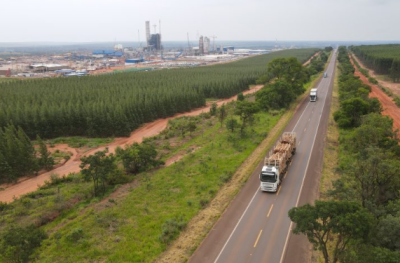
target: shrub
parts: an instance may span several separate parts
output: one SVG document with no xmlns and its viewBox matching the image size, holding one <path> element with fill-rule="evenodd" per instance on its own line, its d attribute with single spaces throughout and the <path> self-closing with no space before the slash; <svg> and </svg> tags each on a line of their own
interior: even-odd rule
<svg viewBox="0 0 400 263">
<path fill-rule="evenodd" d="M 205 208 L 209 203 L 209 200 L 207 199 L 202 199 L 199 201 L 199 205 L 200 203 L 201 208 Z"/>
<path fill-rule="evenodd" d="M 17 262 L 15 263 L 24 262 L 28 262 L 35 249 L 41 245 L 42 241 L 48 238 L 47 234 L 41 229 L 33 225 L 26 227 L 12 226 L 3 233 L 0 238 L 0 258 L 5 262 Z"/>
<path fill-rule="evenodd" d="M 186 221 L 184 221 L 183 217 L 178 217 L 180 218 L 175 218 L 169 219 L 163 224 L 162 228 L 162 232 L 159 238 L 160 241 L 166 244 L 168 244 L 176 238 L 180 232 L 180 231 L 184 230 L 187 224 Z"/>
<path fill-rule="evenodd" d="M 82 228 L 80 227 L 73 229 L 67 234 L 66 239 L 71 242 L 75 242 L 78 241 L 84 237 L 84 233 Z"/>
</svg>

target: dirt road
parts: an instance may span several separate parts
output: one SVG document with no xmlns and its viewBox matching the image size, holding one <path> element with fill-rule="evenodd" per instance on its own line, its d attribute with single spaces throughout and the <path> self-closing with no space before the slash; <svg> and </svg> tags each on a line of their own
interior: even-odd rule
<svg viewBox="0 0 400 263">
<path fill-rule="evenodd" d="M 315 54 L 308 60 L 304 63 L 303 62 L 303 66 L 307 66 L 311 61 L 312 59 L 320 54 L 320 52 L 318 52 Z"/>
<path fill-rule="evenodd" d="M 70 173 L 75 173 L 80 171 L 79 164 L 80 166 L 80 157 L 94 154 L 95 152 L 104 150 L 107 146 L 110 152 L 115 152 L 116 147 L 123 147 L 128 144 L 136 142 L 140 143 L 145 138 L 154 136 L 158 134 L 167 127 L 168 120 L 184 116 L 194 116 L 199 115 L 204 112 L 208 112 L 211 106 L 211 105 L 194 110 L 190 112 L 175 115 L 171 117 L 163 119 L 159 119 L 153 122 L 145 124 L 141 127 L 131 133 L 130 137 L 124 138 L 118 138 L 108 145 L 93 149 L 83 154 L 79 154 L 76 150 L 65 145 L 58 145 L 55 149 L 62 148 L 64 151 L 66 146 L 74 155 L 64 165 L 35 177 L 23 180 L 13 185 L 9 185 L 1 186 L 5 189 L 0 192 L 0 201 L 5 202 L 10 202 L 24 194 L 37 190 L 39 186 L 44 184 L 44 182 L 49 180 L 52 174 L 57 174 L 60 176 L 67 175 Z M 243 93 L 244 95 L 254 93 L 263 87 L 262 85 L 257 85 L 248 90 Z M 217 101 L 218 107 L 225 103 L 235 100 L 237 96 L 226 99 Z"/>
<path fill-rule="evenodd" d="M 398 106 L 394 103 L 392 99 L 388 96 L 380 89 L 378 85 L 373 84 L 369 82 L 367 78 L 358 70 L 354 63 L 354 62 L 350 56 L 350 58 L 351 62 L 355 68 L 355 75 L 358 76 L 363 83 L 368 85 L 371 86 L 371 91 L 369 95 L 370 97 L 377 98 L 381 103 L 384 110 L 383 109 L 382 115 L 390 116 L 393 120 L 393 123 L 394 129 L 399 129 L 400 131 L 400 110 Z"/>
<path fill-rule="evenodd" d="M 368 69 L 358 58 L 354 55 L 355 60 L 359 63 L 360 66 L 368 71 L 369 75 L 376 79 L 381 85 L 389 89 L 395 94 L 399 96 L 400 96 L 400 83 L 395 83 L 387 81 L 380 79 L 378 75 L 372 70 Z"/>
</svg>

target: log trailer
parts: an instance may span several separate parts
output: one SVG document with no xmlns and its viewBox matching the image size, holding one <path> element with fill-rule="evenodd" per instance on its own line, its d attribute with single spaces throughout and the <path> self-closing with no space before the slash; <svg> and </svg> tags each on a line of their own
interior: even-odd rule
<svg viewBox="0 0 400 263">
<path fill-rule="evenodd" d="M 284 132 L 277 144 L 271 152 L 269 156 L 264 159 L 264 165 L 259 176 L 261 182 L 260 187 L 262 191 L 271 192 L 276 192 L 284 177 L 286 173 L 293 156 L 296 151 L 296 132 Z"/>
</svg>

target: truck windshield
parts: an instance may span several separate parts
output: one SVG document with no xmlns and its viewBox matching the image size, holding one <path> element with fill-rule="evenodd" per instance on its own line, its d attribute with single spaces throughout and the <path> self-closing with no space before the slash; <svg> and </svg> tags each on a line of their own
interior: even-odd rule
<svg viewBox="0 0 400 263">
<path fill-rule="evenodd" d="M 277 180 L 276 181 L 276 177 L 275 173 L 261 173 L 261 177 L 260 178 L 262 179 L 259 179 L 263 182 L 271 182 L 275 183 Z"/>
</svg>

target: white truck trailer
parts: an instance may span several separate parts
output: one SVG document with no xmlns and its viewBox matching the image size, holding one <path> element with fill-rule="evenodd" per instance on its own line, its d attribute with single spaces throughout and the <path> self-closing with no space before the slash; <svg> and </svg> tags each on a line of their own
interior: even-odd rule
<svg viewBox="0 0 400 263">
<path fill-rule="evenodd" d="M 315 102 L 317 99 L 317 89 L 313 88 L 315 89 L 311 89 L 310 94 L 310 102 Z"/>
<path fill-rule="evenodd" d="M 261 182 L 260 187 L 262 191 L 272 192 L 276 192 L 284 177 L 286 173 L 292 158 L 296 151 L 296 133 L 292 132 L 285 132 L 281 137 L 271 153 L 268 158 L 267 156 L 264 161 L 264 165 L 259 176 Z"/>
</svg>

